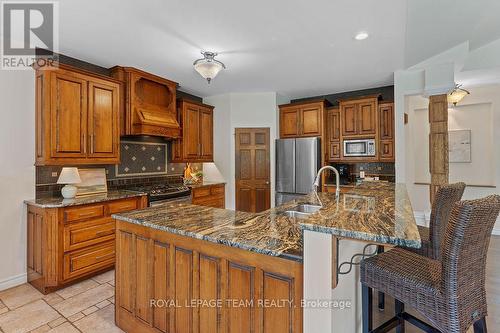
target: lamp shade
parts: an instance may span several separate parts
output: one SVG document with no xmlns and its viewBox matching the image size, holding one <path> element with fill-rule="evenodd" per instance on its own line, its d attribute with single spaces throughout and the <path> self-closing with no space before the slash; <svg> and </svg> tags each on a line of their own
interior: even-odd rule
<svg viewBox="0 0 500 333">
<path fill-rule="evenodd" d="M 78 168 L 74 167 L 63 167 L 57 182 L 59 184 L 76 184 L 81 183 L 81 179 L 78 170 Z"/>
<path fill-rule="evenodd" d="M 202 60 L 194 65 L 195 70 L 204 78 L 208 80 L 209 82 L 214 78 L 216 77 L 219 72 L 223 69 L 223 67 L 220 63 L 212 61 L 206 61 Z"/>
</svg>

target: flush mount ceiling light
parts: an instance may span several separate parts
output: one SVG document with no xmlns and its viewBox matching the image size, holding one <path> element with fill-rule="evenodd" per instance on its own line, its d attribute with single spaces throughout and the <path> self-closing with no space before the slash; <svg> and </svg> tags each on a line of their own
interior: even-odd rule
<svg viewBox="0 0 500 333">
<path fill-rule="evenodd" d="M 226 68 L 224 64 L 218 60 L 214 59 L 217 54 L 216 52 L 200 51 L 204 58 L 196 60 L 193 64 L 194 68 L 201 76 L 207 80 L 210 85 L 211 80 L 216 77 L 221 70 Z"/>
<path fill-rule="evenodd" d="M 362 32 L 357 33 L 354 38 L 359 41 L 367 39 L 369 36 L 370 35 L 366 32 L 364 31 L 360 31 Z"/>
<path fill-rule="evenodd" d="M 449 93 L 447 98 L 449 103 L 451 103 L 455 106 L 466 96 L 470 94 L 470 92 L 464 89 L 463 89 L 461 84 L 456 84 L 454 89 Z"/>
</svg>

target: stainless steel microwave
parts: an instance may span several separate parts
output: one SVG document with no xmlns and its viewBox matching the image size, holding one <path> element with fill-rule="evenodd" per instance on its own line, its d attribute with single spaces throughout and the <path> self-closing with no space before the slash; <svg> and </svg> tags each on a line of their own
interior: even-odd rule
<svg viewBox="0 0 500 333">
<path fill-rule="evenodd" d="M 376 156 L 375 147 L 375 139 L 359 139 L 357 140 L 344 140 L 344 156 L 349 157 Z"/>
</svg>

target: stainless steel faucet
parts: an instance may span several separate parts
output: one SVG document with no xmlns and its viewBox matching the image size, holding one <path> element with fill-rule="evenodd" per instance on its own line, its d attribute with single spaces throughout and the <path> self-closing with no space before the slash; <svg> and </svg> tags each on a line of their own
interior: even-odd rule
<svg viewBox="0 0 500 333">
<path fill-rule="evenodd" d="M 325 166 L 319 169 L 315 180 L 313 185 L 313 189 L 317 196 L 318 187 L 320 186 L 320 179 L 321 173 L 325 170 L 330 170 L 334 172 L 336 177 L 336 190 L 335 192 L 336 198 L 339 198 L 340 188 L 340 177 L 339 173 L 336 168 L 335 168 L 331 166 Z"/>
</svg>

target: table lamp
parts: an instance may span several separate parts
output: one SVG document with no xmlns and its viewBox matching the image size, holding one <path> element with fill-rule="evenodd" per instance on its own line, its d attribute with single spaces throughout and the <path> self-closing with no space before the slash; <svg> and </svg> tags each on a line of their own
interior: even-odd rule
<svg viewBox="0 0 500 333">
<path fill-rule="evenodd" d="M 57 184 L 66 184 L 61 190 L 62 196 L 66 199 L 70 199 L 75 197 L 77 193 L 77 188 L 74 184 L 82 183 L 79 175 L 78 168 L 74 167 L 63 167 L 57 182 Z"/>
</svg>

